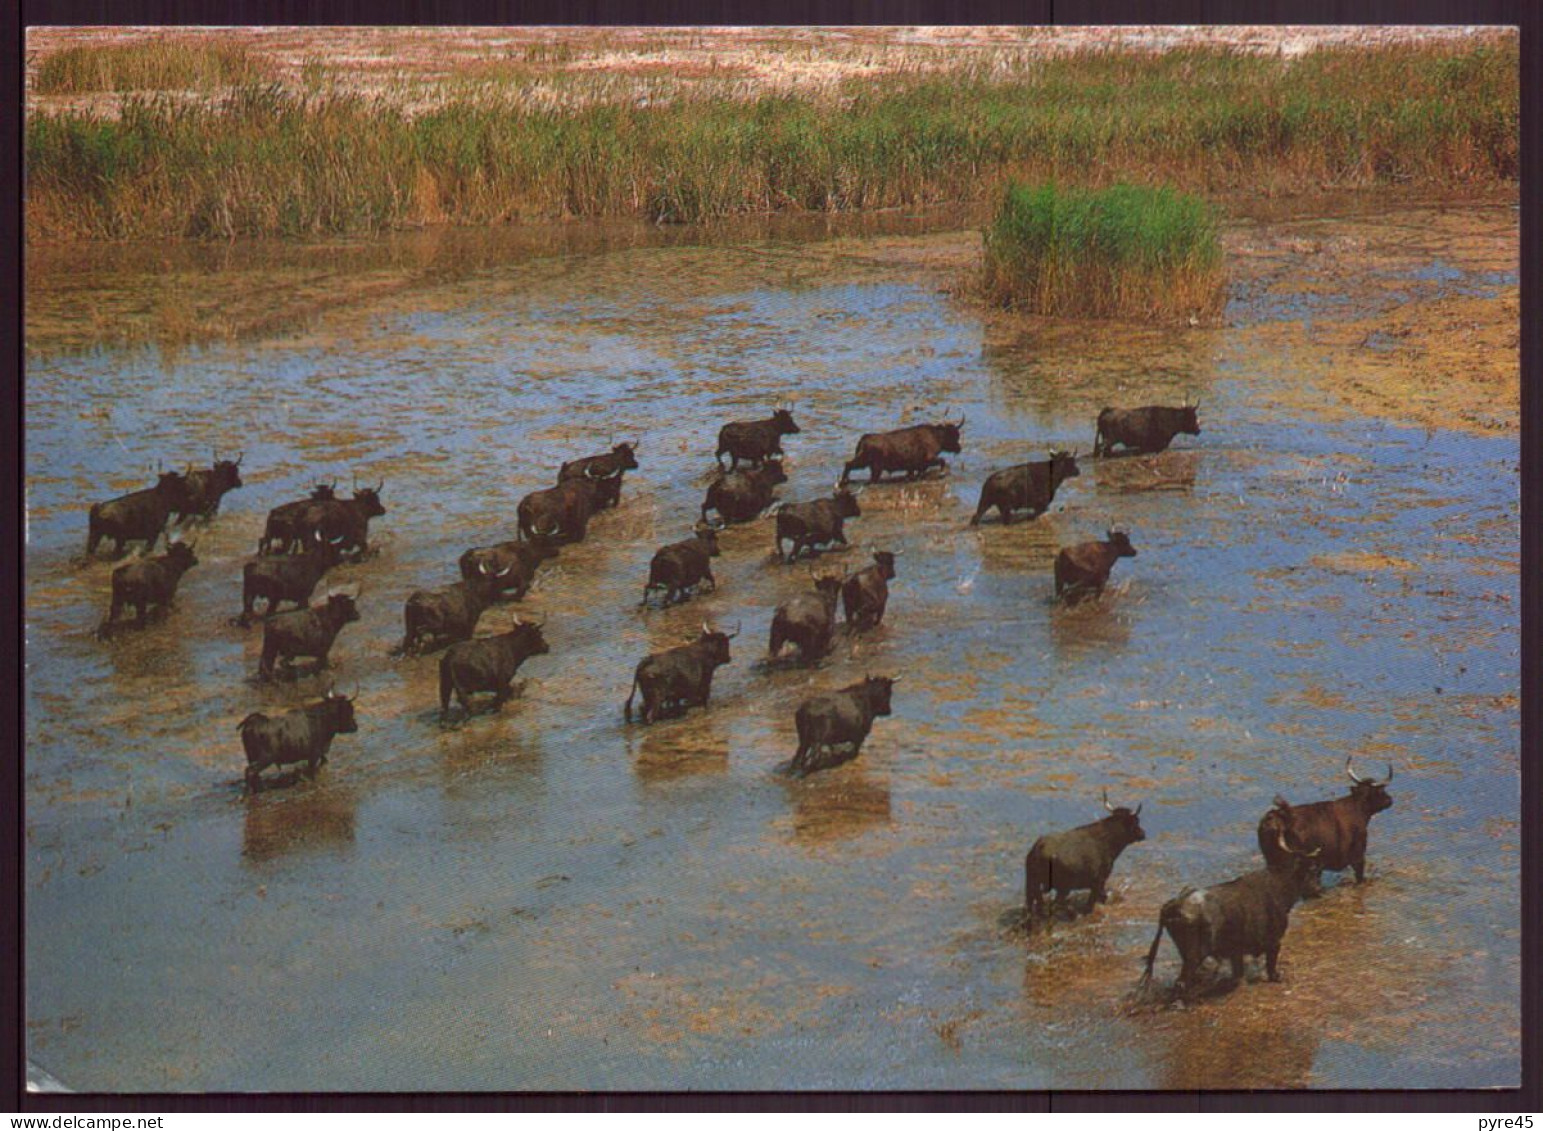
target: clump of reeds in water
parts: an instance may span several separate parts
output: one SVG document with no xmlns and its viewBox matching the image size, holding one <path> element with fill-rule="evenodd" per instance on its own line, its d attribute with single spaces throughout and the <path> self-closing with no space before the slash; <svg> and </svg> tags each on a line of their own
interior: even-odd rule
<svg viewBox="0 0 1543 1131">
<path fill-rule="evenodd" d="M 1009 308 L 1062 317 L 1213 321 L 1220 313 L 1225 297 L 1224 267 L 1215 214 L 1206 201 L 1168 189 L 1120 185 L 1098 190 L 1009 184 L 992 224 L 986 231 L 983 288 L 989 300 Z"/>
<path fill-rule="evenodd" d="M 203 91 L 259 81 L 265 77 L 264 63 L 243 45 L 225 42 L 200 43 L 183 39 L 158 39 L 113 45 L 86 45 L 68 48 L 49 55 L 40 62 L 34 80 L 34 90 L 40 94 L 79 94 L 112 91 L 151 90 Z"/>
</svg>

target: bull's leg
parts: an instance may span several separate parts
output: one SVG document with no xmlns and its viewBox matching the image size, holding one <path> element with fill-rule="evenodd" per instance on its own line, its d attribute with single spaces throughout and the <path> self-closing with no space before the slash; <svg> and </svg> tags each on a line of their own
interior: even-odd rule
<svg viewBox="0 0 1543 1131">
<path fill-rule="evenodd" d="M 136 625 L 142 627 L 146 624 L 148 608 L 150 601 L 146 598 L 130 602 L 135 606 L 136 614 L 135 619 Z"/>
<path fill-rule="evenodd" d="M 1365 864 L 1364 856 L 1362 858 L 1352 861 L 1352 866 L 1354 873 L 1356 883 L 1364 882 Z"/>
<path fill-rule="evenodd" d="M 1278 961 L 1280 946 L 1279 939 L 1265 953 L 1267 977 L 1270 982 L 1279 982 L 1281 978 L 1278 968 Z"/>
<path fill-rule="evenodd" d="M 717 587 L 716 580 L 709 567 L 705 571 L 704 582 L 712 587 L 712 591 L 716 592 Z"/>
<path fill-rule="evenodd" d="M 271 679 L 274 673 L 274 665 L 277 654 L 277 647 L 265 636 L 259 664 L 259 678 L 264 679 Z"/>
<path fill-rule="evenodd" d="M 321 758 L 314 756 L 307 760 L 305 775 L 309 780 L 314 780 L 317 774 Z"/>
<path fill-rule="evenodd" d="M 1229 958 L 1231 981 L 1239 983 L 1244 981 L 1245 970 L 1243 957 L 1239 955 L 1234 955 Z"/>
<path fill-rule="evenodd" d="M 1195 989 L 1202 958 L 1199 962 L 1191 954 L 1183 954 L 1181 970 L 1174 988 L 1182 996 L 1187 996 Z"/>
<path fill-rule="evenodd" d="M 261 783 L 261 770 L 259 766 L 249 765 L 245 773 L 245 782 L 249 792 L 256 792 L 260 789 Z"/>
</svg>

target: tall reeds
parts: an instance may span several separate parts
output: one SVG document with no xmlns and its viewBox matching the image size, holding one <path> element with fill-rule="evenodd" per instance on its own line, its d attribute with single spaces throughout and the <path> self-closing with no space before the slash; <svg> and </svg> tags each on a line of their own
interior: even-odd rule
<svg viewBox="0 0 1543 1131">
<path fill-rule="evenodd" d="M 1119 185 L 1097 190 L 1009 184 L 995 218 L 985 233 L 983 287 L 989 299 L 1010 308 L 1063 317 L 1210 321 L 1219 314 L 1225 299 L 1223 260 L 1214 211 L 1204 201 L 1169 189 Z"/>
<path fill-rule="evenodd" d="M 80 94 L 110 91 L 158 90 L 202 91 L 260 81 L 268 71 L 262 60 L 240 44 L 162 38 L 141 42 L 107 45 L 82 45 L 59 50 L 40 61 L 34 79 L 34 90 L 40 94 Z"/>
<path fill-rule="evenodd" d="M 428 223 L 491 223 L 526 217 L 623 215 L 687 222 L 768 209 L 842 211 L 992 198 L 1009 178 L 1098 187 L 1117 182 L 1168 183 L 1188 191 L 1289 190 L 1413 183 L 1444 190 L 1514 181 L 1518 173 L 1518 53 L 1510 47 L 1327 50 L 1292 61 L 1209 50 L 1046 59 L 1009 68 L 965 64 L 948 73 L 908 72 L 812 93 L 730 93 L 720 86 L 665 88 L 659 98 L 624 95 L 614 78 L 563 72 L 534 99 L 535 81 L 474 82 L 453 73 L 435 88 L 412 83 L 364 97 L 318 77 L 294 87 L 255 83 L 206 99 L 124 93 L 116 119 L 75 112 L 30 114 L 25 131 L 29 238 L 217 237 L 357 232 Z"/>
</svg>

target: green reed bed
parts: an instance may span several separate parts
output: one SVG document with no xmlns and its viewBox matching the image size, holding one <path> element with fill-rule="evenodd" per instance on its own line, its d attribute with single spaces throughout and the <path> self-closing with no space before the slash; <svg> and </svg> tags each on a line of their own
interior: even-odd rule
<svg viewBox="0 0 1543 1131">
<path fill-rule="evenodd" d="M 264 61 L 243 46 L 230 43 L 207 43 L 173 39 L 156 40 L 112 45 L 86 45 L 63 49 L 40 60 L 34 79 L 34 90 L 40 94 L 80 94 L 117 91 L 154 90 L 202 91 L 261 81 L 268 69 Z"/>
<path fill-rule="evenodd" d="M 983 290 L 989 299 L 1006 307 L 1062 317 L 1212 320 L 1219 315 L 1225 298 L 1223 260 L 1214 211 L 1205 201 L 1167 189 L 1124 185 L 1095 190 L 1041 186 L 1009 185 L 984 240 Z"/>
<path fill-rule="evenodd" d="M 426 223 L 487 223 L 534 217 L 624 215 L 682 221 L 773 210 L 845 211 L 996 197 L 1008 178 L 1097 187 L 1117 182 L 1170 183 L 1189 192 L 1290 191 L 1412 183 L 1442 192 L 1514 182 L 1518 169 L 1517 51 L 1510 42 L 1463 52 L 1428 47 L 1322 52 L 1291 61 L 1214 50 L 981 61 L 943 73 L 917 71 L 796 94 L 748 94 L 718 84 L 649 86 L 649 98 L 627 95 L 616 77 L 563 73 L 537 81 L 473 83 L 454 75 L 436 86 L 408 82 L 369 97 L 313 80 L 310 90 L 252 84 L 211 100 L 128 93 L 115 120 L 74 112 L 29 114 L 26 133 L 28 232 L 33 239 L 356 233 Z"/>
</svg>

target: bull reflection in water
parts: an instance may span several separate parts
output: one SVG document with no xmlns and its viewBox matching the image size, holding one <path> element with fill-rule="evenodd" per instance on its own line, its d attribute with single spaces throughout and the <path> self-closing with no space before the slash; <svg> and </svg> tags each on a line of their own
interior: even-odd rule
<svg viewBox="0 0 1543 1131">
<path fill-rule="evenodd" d="M 891 821 L 891 795 L 888 783 L 869 776 L 857 765 L 850 765 L 800 781 L 791 779 L 787 784 L 793 803 L 793 837 L 799 844 L 809 847 L 851 838 L 888 825 Z"/>
<path fill-rule="evenodd" d="M 634 771 L 641 782 L 647 785 L 657 785 L 697 775 L 726 773 L 729 763 L 729 740 L 718 713 L 708 711 L 690 715 L 678 725 L 662 728 L 646 728 L 627 732 L 627 741 Z"/>
<path fill-rule="evenodd" d="M 269 791 L 279 781 L 276 777 L 264 791 L 251 797 L 245 807 L 242 855 L 247 862 L 263 862 L 294 852 L 339 851 L 347 849 L 354 843 L 357 796 L 351 788 L 301 788 L 293 790 Z"/>
<path fill-rule="evenodd" d="M 1093 462 L 1095 487 L 1098 491 L 1124 493 L 1159 491 L 1189 492 L 1194 489 L 1199 463 L 1199 453 L 1192 451 L 1169 451 L 1161 454 L 1133 456 L 1129 458 L 1106 458 Z"/>
</svg>

